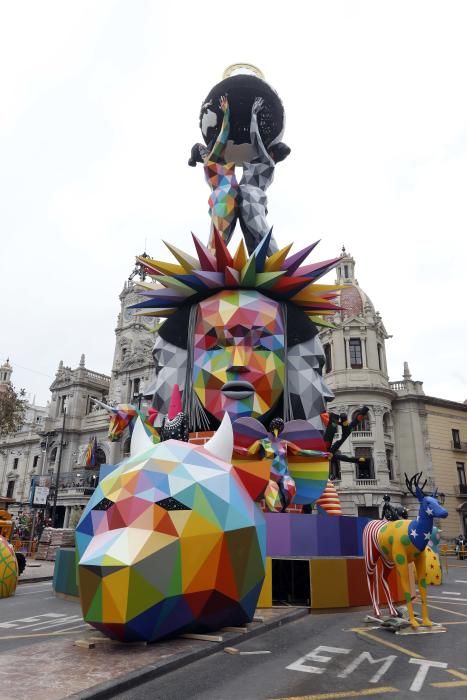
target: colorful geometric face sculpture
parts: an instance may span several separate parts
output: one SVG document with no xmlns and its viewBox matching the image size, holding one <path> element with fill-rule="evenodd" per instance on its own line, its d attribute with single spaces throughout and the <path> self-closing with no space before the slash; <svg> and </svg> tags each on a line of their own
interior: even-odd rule
<svg viewBox="0 0 467 700">
<path fill-rule="evenodd" d="M 14 594 L 16 589 L 18 574 L 18 569 L 16 556 L 12 547 L 6 539 L 0 535 L 0 598 L 5 598 Z"/>
<path fill-rule="evenodd" d="M 81 599 L 84 620 L 110 637 L 123 641 L 154 641 L 165 636 L 190 631 L 209 631 L 228 625 L 238 625 L 252 619 L 265 573 L 265 521 L 259 505 L 254 502 L 264 490 L 268 477 L 266 463 L 264 474 L 255 472 L 247 465 L 234 466 L 215 457 L 203 447 L 169 439 L 126 460 L 100 482 L 86 508 L 76 531 Z"/>
<path fill-rule="evenodd" d="M 285 357 L 284 326 L 279 304 L 255 290 L 223 290 L 199 304 L 195 333 L 193 365 L 193 388 L 203 407 L 220 421 L 226 411 L 233 420 L 242 416 L 260 417 L 276 405 L 284 390 Z"/>
</svg>

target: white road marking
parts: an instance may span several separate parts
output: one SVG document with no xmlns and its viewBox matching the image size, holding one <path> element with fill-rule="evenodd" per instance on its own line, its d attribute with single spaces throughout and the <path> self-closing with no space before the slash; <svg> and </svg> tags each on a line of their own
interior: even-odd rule
<svg viewBox="0 0 467 700">
<path fill-rule="evenodd" d="M 428 596 L 428 600 L 435 600 L 447 602 L 448 598 L 441 596 Z M 456 598 L 451 600 L 453 601 L 451 602 L 460 603 L 467 603 L 467 599 L 461 598 Z"/>
<path fill-rule="evenodd" d="M 466 583 L 467 585 L 467 580 L 456 580 L 453 582 L 458 583 Z"/>
<path fill-rule="evenodd" d="M 73 615 L 57 621 L 49 623 L 41 623 L 38 625 L 30 625 L 26 627 L 31 627 L 32 627 L 31 632 L 41 631 L 50 629 L 54 627 L 58 627 L 62 625 L 67 624 L 78 622 L 82 622 L 83 619 L 81 615 Z M 17 630 L 26 629 L 25 627 L 21 627 Z"/>
<path fill-rule="evenodd" d="M 442 595 L 446 595 L 451 596 L 449 595 L 455 596 L 459 596 L 462 594 L 459 592 L 454 592 L 446 591 L 442 591 Z"/>
<path fill-rule="evenodd" d="M 58 618 L 64 619 L 63 618 L 67 617 L 66 613 L 46 613 L 35 616 L 32 616 L 8 621 L 0 623 L 0 629 L 5 629 L 18 628 L 20 624 L 25 622 L 32 623 L 36 624 L 41 622 L 41 618 L 51 618 L 54 620 Z M 45 620 L 46 622 L 51 620 Z"/>
</svg>

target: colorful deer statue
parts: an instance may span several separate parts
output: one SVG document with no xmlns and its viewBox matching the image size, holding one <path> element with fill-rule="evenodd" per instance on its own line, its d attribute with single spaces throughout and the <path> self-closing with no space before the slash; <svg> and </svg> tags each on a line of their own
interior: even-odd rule
<svg viewBox="0 0 467 700">
<path fill-rule="evenodd" d="M 432 626 L 428 613 L 427 603 L 426 558 L 426 549 L 431 537 L 434 518 L 446 518 L 448 513 L 436 499 L 437 491 L 430 496 L 426 496 L 423 491 L 426 481 L 420 488 L 421 472 L 408 479 L 406 474 L 406 484 L 408 489 L 420 502 L 419 516 L 414 520 L 400 520 L 388 522 L 381 520 L 371 520 L 365 527 L 363 533 L 363 543 L 368 585 L 371 599 L 376 616 L 381 617 L 379 606 L 376 570 L 377 561 L 381 558 L 382 568 L 382 583 L 391 616 L 399 616 L 392 601 L 388 581 L 389 572 L 396 566 L 407 605 L 410 623 L 413 628 L 420 626 L 415 617 L 410 592 L 408 564 L 413 562 L 415 566 L 422 605 L 422 625 Z"/>
<path fill-rule="evenodd" d="M 159 443 L 159 434 L 153 424 L 158 412 L 151 407 L 147 416 L 131 404 L 119 404 L 115 407 L 106 404 L 94 398 L 93 402 L 108 411 L 110 418 L 108 433 L 108 437 L 111 442 L 115 442 L 120 440 L 125 429 L 128 425 L 131 435 L 138 416 L 141 420 L 144 428 L 148 436 L 152 439 L 153 443 Z"/>
</svg>

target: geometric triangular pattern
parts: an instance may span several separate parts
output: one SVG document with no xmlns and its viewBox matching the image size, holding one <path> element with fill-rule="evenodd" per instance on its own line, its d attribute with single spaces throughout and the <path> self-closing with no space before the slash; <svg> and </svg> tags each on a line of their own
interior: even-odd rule
<svg viewBox="0 0 467 700">
<path fill-rule="evenodd" d="M 266 296 L 277 301 L 289 301 L 301 308 L 308 317 L 318 325 L 323 322 L 323 317 L 335 314 L 338 307 L 333 302 L 341 286 L 317 284 L 318 280 L 338 264 L 340 257 L 301 267 L 302 262 L 315 246 L 314 242 L 289 258 L 276 253 L 268 257 L 267 253 L 273 232 L 266 230 L 257 238 L 258 244 L 248 258 L 242 240 L 237 252 L 233 258 L 220 234 L 214 230 L 215 256 L 194 236 L 199 263 L 194 269 L 192 256 L 177 250 L 177 259 L 180 264 L 176 266 L 146 257 L 137 259 L 154 282 L 140 283 L 140 294 L 148 299 L 130 307 L 141 309 L 141 315 L 164 317 L 170 315 L 181 306 L 190 305 L 212 296 L 224 289 L 241 289 L 260 290 Z M 257 218 L 254 200 L 246 205 L 249 209 L 245 216 L 253 227 Z"/>
<path fill-rule="evenodd" d="M 0 598 L 5 598 L 14 595 L 16 589 L 18 574 L 18 568 L 16 556 L 12 546 L 9 543 L 4 537 L 0 535 Z"/>
<path fill-rule="evenodd" d="M 84 620 L 108 636 L 123 641 L 154 641 L 167 635 L 191 630 L 208 631 L 227 625 L 238 625 L 251 620 L 265 574 L 266 538 L 265 519 L 260 507 L 250 496 L 265 488 L 268 478 L 268 469 L 253 478 L 245 470 L 239 475 L 236 467 L 215 457 L 202 446 L 174 440 L 168 440 L 124 461 L 98 484 L 76 529 L 76 540 L 79 557 L 80 596 Z"/>
</svg>

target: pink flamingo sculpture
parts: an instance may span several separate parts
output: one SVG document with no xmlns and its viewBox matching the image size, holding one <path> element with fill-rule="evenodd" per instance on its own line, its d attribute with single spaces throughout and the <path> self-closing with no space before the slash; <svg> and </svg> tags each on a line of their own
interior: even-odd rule
<svg viewBox="0 0 467 700">
<path fill-rule="evenodd" d="M 420 488 L 421 472 L 408 479 L 406 474 L 406 484 L 408 489 L 420 502 L 419 516 L 413 520 L 399 520 L 395 521 L 373 520 L 366 524 L 363 533 L 363 544 L 368 585 L 375 615 L 381 617 L 379 606 L 376 567 L 379 558 L 382 563 L 382 575 L 381 580 L 391 616 L 399 616 L 391 598 L 388 582 L 388 576 L 394 565 L 397 570 L 407 606 L 411 626 L 415 629 L 420 625 L 415 618 L 410 590 L 408 564 L 413 562 L 415 566 L 422 606 L 422 625 L 433 626 L 428 616 L 426 571 L 427 566 L 425 549 L 431 538 L 434 518 L 445 518 L 449 515 L 436 498 L 437 490 L 430 496 L 426 496 L 423 491 L 426 481 Z"/>
</svg>

